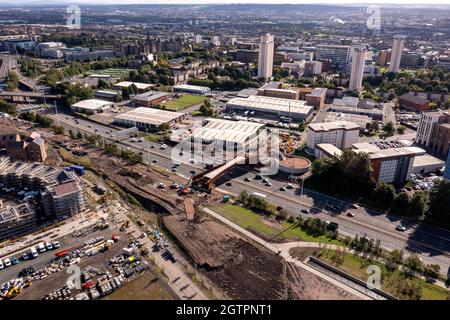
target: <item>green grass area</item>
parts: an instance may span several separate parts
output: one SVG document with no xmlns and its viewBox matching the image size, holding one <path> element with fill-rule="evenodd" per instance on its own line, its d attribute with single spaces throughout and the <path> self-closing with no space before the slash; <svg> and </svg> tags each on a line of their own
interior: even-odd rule
<svg viewBox="0 0 450 320">
<path fill-rule="evenodd" d="M 63 160 L 70 163 L 79 165 L 83 166 L 87 169 L 91 167 L 91 163 L 89 158 L 87 157 L 82 157 L 73 155 L 72 153 L 64 149 L 61 148 L 57 150 L 59 154 Z"/>
<path fill-rule="evenodd" d="M 335 264 L 332 257 L 337 254 L 336 252 L 328 249 L 322 249 L 319 255 L 319 258 L 324 261 L 357 278 L 366 281 L 369 275 L 367 272 L 367 267 L 371 265 L 377 265 L 381 271 L 381 289 L 395 295 L 395 289 L 394 285 L 400 280 L 406 279 L 399 270 L 393 271 L 388 270 L 385 265 L 375 261 L 371 261 L 366 258 L 348 253 L 339 253 L 343 255 L 342 263 Z M 446 300 L 449 294 L 449 293 L 446 289 L 432 283 L 428 283 L 424 280 L 420 278 L 410 278 L 410 280 L 422 288 L 422 300 Z"/>
<path fill-rule="evenodd" d="M 203 103 L 207 98 L 203 96 L 192 95 L 188 94 L 183 94 L 180 98 L 167 101 L 164 105 L 165 109 L 177 111 L 182 110 L 188 107 L 199 104 Z"/>
<path fill-rule="evenodd" d="M 136 69 L 120 68 L 109 68 L 107 69 L 97 70 L 93 70 L 86 73 L 88 75 L 97 74 L 114 76 L 115 77 L 120 77 L 125 78 L 129 76 L 130 71 L 134 70 Z"/>
<path fill-rule="evenodd" d="M 257 233 L 270 239 L 293 224 L 285 220 L 280 222 L 273 219 L 268 219 L 268 217 L 261 215 L 250 210 L 233 204 L 224 204 L 220 205 L 211 206 L 211 210 L 212 210 L 228 219 L 229 220 L 243 228 Z M 336 239 L 332 239 L 326 236 L 315 237 L 299 227 L 296 227 L 283 233 L 276 238 L 278 239 L 291 240 L 293 241 L 297 240 L 311 242 L 328 243 L 342 245 L 340 241 Z"/>
<path fill-rule="evenodd" d="M 168 134 L 166 133 L 152 133 L 154 134 L 150 134 L 146 135 L 146 138 L 151 142 L 161 142 L 169 138 Z"/>
</svg>

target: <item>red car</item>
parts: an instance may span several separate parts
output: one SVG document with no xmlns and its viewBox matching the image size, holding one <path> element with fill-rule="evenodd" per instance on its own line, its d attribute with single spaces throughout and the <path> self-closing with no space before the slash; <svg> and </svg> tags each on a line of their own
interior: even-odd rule
<svg viewBox="0 0 450 320">
<path fill-rule="evenodd" d="M 346 212 L 348 213 L 346 215 L 349 217 L 354 217 L 354 213 L 350 212 Z"/>
<path fill-rule="evenodd" d="M 87 282 L 82 285 L 82 289 L 85 290 L 87 290 L 93 287 L 94 285 L 95 287 L 95 283 L 91 281 L 89 281 Z"/>
</svg>

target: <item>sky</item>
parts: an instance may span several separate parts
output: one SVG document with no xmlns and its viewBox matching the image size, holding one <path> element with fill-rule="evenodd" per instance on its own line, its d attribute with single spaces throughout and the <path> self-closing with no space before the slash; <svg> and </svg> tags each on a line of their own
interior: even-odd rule
<svg viewBox="0 0 450 320">
<path fill-rule="evenodd" d="M 61 3 L 65 4 L 69 3 L 80 4 L 154 4 L 195 4 L 218 3 L 271 3 L 312 4 L 384 4 L 414 4 L 418 5 L 431 4 L 448 4 L 450 0 L 430 0 L 426 3 L 422 0 L 394 0 L 396 1 L 388 0 L 21 0 L 20 2 L 16 0 L 0 0 L 0 4 L 21 4 L 19 5 L 36 3 L 43 4 L 56 4 Z"/>
</svg>

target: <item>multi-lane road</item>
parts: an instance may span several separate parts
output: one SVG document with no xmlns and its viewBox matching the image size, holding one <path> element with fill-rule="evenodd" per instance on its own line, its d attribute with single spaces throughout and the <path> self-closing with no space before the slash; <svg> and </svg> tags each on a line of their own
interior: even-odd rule
<svg viewBox="0 0 450 320">
<path fill-rule="evenodd" d="M 6 78 L 8 74 L 9 71 L 17 66 L 17 59 L 8 55 L 0 55 L 0 60 L 2 60 L 2 62 L 0 68 L 0 79 Z"/>
<path fill-rule="evenodd" d="M 255 172 L 241 167 L 237 167 L 217 181 L 218 190 L 232 194 L 239 194 L 241 190 L 246 190 L 250 193 L 257 192 L 267 195 L 267 199 L 277 205 L 281 206 L 291 214 L 306 216 L 315 216 L 325 220 L 339 223 L 340 234 L 352 236 L 359 235 L 380 240 L 382 246 L 387 249 L 401 249 L 411 252 L 416 252 L 420 254 L 425 263 L 435 263 L 440 265 L 442 274 L 447 274 L 450 264 L 450 231 L 423 225 L 418 225 L 411 221 L 362 207 L 353 210 L 350 203 L 308 190 L 304 190 L 304 194 L 300 197 L 300 187 L 282 192 L 280 188 L 286 185 L 286 181 L 270 179 L 272 186 L 268 187 L 259 180 L 255 179 Z M 170 170 L 174 163 L 171 157 L 171 148 L 161 149 L 159 143 L 149 142 L 131 142 L 127 139 L 118 143 L 119 148 L 124 148 L 142 154 L 145 161 Z M 72 116 L 62 114 L 52 115 L 64 128 L 91 134 L 98 134 L 110 141 L 115 141 L 118 130 L 82 119 L 78 119 L 78 124 Z M 178 167 L 177 173 L 186 177 L 190 177 L 193 169 L 197 172 L 203 169 L 203 165 L 187 161 Z M 331 212 L 325 209 L 327 204 L 339 205 L 342 209 L 338 212 Z M 403 232 L 396 231 L 395 228 L 399 223 L 407 227 L 407 231 Z M 301 208 L 311 209 L 309 214 L 300 213 Z M 348 211 L 354 212 L 354 217 L 346 216 Z"/>
</svg>

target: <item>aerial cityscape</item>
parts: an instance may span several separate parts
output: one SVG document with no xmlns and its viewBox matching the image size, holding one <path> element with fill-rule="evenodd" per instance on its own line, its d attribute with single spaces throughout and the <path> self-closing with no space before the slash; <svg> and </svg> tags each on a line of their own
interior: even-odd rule
<svg viewBox="0 0 450 320">
<path fill-rule="evenodd" d="M 24 1 L 0 1 L 0 301 L 17 300 L 176 300 L 185 303 L 176 314 L 209 316 L 218 311 L 206 308 L 188 309 L 193 300 L 212 301 L 267 300 L 450 300 L 450 5 L 443 2 L 431 5 L 410 4 L 306 3 L 249 3 L 202 1 L 156 3 L 151 1 Z M 270 303 L 223 310 L 226 314 L 263 315 L 272 312 Z"/>
</svg>

